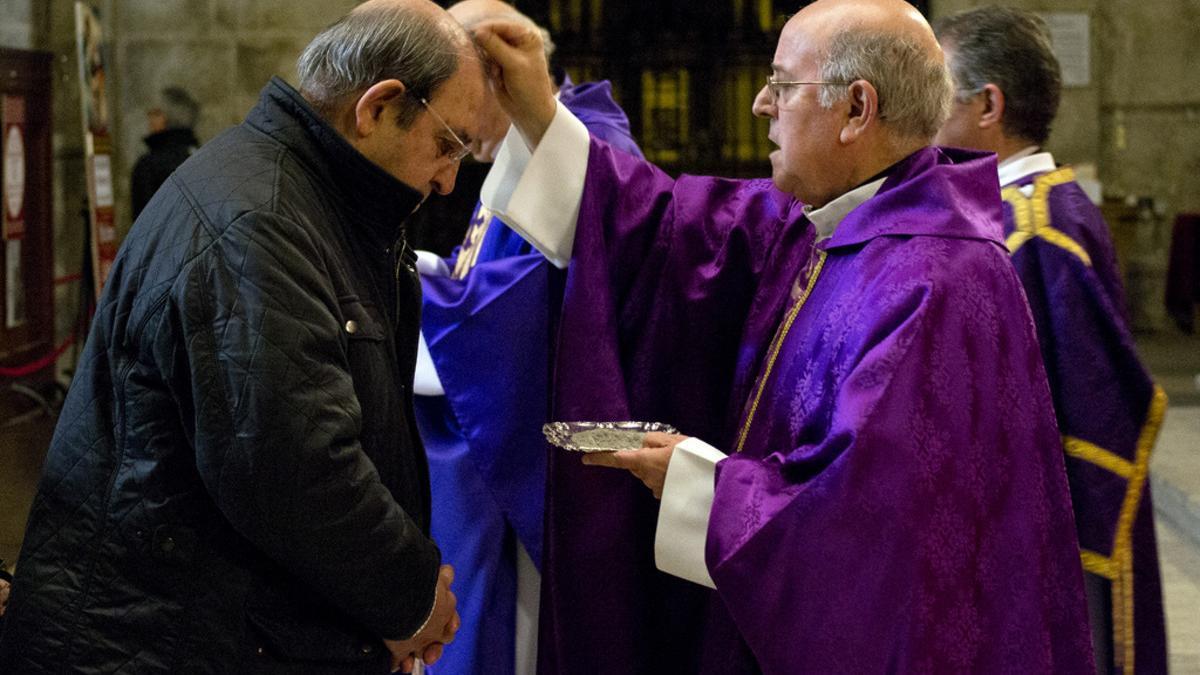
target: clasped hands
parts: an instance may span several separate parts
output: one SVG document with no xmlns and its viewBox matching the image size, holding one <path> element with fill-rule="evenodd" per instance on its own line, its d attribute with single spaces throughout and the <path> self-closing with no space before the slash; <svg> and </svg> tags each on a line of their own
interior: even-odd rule
<svg viewBox="0 0 1200 675">
<path fill-rule="evenodd" d="M 461 624 L 461 620 L 456 608 L 456 595 L 449 589 L 455 575 L 451 565 L 442 565 L 439 570 L 434 605 L 431 615 L 423 629 L 407 640 L 383 640 L 391 654 L 391 667 L 393 672 L 411 673 L 415 666 L 415 660 L 419 656 L 425 664 L 432 664 L 441 657 L 445 645 L 452 641 Z"/>
<path fill-rule="evenodd" d="M 673 452 L 677 444 L 688 438 L 688 436 L 658 432 L 648 432 L 643 436 L 642 447 L 638 449 L 591 453 L 584 455 L 582 460 L 585 465 L 602 466 L 628 470 L 648 487 L 657 499 L 661 499 L 668 466 Z"/>
</svg>

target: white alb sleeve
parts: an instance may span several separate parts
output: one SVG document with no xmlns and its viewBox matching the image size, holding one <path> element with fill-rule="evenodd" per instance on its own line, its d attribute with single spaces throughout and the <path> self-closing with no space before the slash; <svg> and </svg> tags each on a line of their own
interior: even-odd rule
<svg viewBox="0 0 1200 675">
<path fill-rule="evenodd" d="M 422 332 L 419 336 L 416 367 L 414 373 L 413 393 L 417 395 L 424 396 L 445 396 L 445 391 L 438 374 L 426 341 Z"/>
<path fill-rule="evenodd" d="M 418 273 L 424 276 L 439 277 L 450 276 L 450 270 L 445 260 L 436 254 L 430 251 L 417 249 L 415 252 L 417 260 L 416 265 Z"/>
<path fill-rule="evenodd" d="M 724 453 L 696 438 L 689 438 L 676 445 L 667 469 L 655 536 L 655 559 L 658 570 L 712 588 L 716 587 L 705 565 L 705 546 L 710 513 L 715 491 L 715 464 L 726 457 Z"/>
<path fill-rule="evenodd" d="M 565 268 L 571 256 L 590 149 L 590 136 L 585 126 L 559 101 L 555 116 L 537 147 L 531 153 L 522 135 L 511 126 L 484 183 L 481 192 L 481 202 L 535 247 L 556 267 Z"/>
</svg>

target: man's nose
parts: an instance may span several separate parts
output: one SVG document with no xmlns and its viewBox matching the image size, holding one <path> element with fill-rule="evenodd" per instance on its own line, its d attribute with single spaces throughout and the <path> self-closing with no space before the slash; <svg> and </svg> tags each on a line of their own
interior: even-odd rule
<svg viewBox="0 0 1200 675">
<path fill-rule="evenodd" d="M 451 193 L 455 185 L 457 173 L 461 163 L 460 161 L 454 161 L 434 175 L 432 182 L 435 191 L 442 196 Z"/>
<path fill-rule="evenodd" d="M 770 94 L 768 86 L 764 85 L 759 91 L 754 100 L 752 107 L 753 114 L 759 117 L 764 117 L 769 118 L 774 117 L 775 107 L 775 102 Z"/>
</svg>

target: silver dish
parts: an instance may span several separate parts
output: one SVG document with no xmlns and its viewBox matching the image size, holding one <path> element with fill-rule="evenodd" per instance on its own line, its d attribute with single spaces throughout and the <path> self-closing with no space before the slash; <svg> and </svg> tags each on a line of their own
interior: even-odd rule
<svg viewBox="0 0 1200 675">
<path fill-rule="evenodd" d="M 543 425 L 543 432 L 549 442 L 563 449 L 588 453 L 595 452 L 608 452 L 626 449 L 636 449 L 642 447 L 642 438 L 648 432 L 678 433 L 676 429 L 669 425 L 657 422 L 620 421 L 608 422 L 553 422 Z"/>
</svg>

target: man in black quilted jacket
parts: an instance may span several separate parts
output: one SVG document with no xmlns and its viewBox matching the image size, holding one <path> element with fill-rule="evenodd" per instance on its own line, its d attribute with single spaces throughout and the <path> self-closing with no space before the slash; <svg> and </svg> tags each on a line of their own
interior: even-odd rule
<svg viewBox="0 0 1200 675">
<path fill-rule="evenodd" d="M 421 289 L 402 223 L 431 191 L 450 191 L 484 91 L 484 71 L 467 34 L 429 0 L 371 0 L 316 37 L 299 59 L 300 91 L 274 78 L 244 123 L 211 141 L 173 174 L 135 223 L 114 265 L 51 445 L 25 536 L 0 655 L 0 672 L 228 673 L 233 672 L 376 673 L 436 660 L 459 626 L 449 570 L 429 536 L 429 488 L 425 454 L 412 423 L 412 389 Z"/>
</svg>

